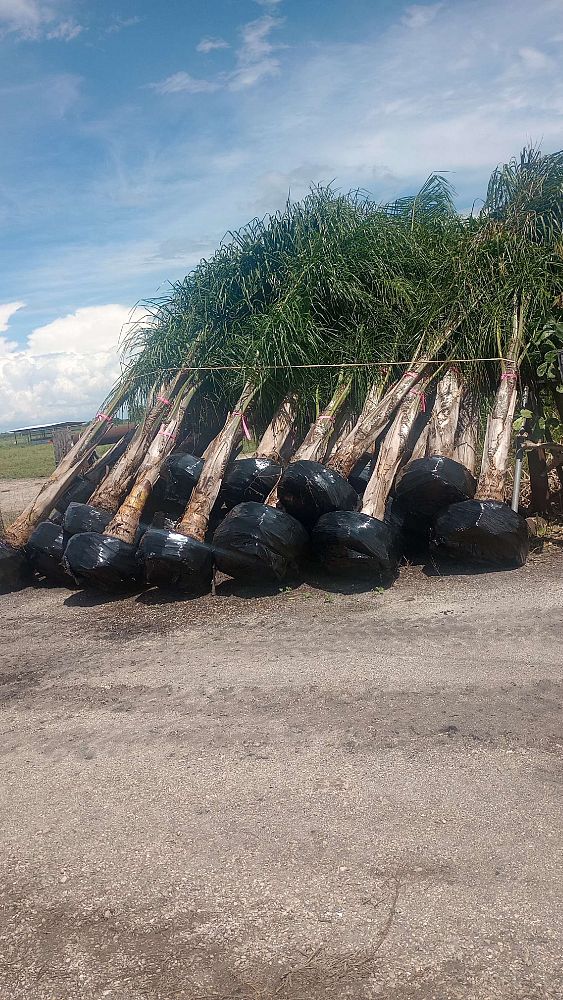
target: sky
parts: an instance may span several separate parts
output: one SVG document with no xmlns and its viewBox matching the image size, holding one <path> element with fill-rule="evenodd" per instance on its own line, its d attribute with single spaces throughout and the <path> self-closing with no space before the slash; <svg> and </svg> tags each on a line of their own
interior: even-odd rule
<svg viewBox="0 0 563 1000">
<path fill-rule="evenodd" d="M 540 142 L 545 152 L 563 147 L 563 0 L 451 0 L 414 4 L 387 0 L 95 0 L 0 0 L 0 222 L 3 262 L 0 271 L 0 430 L 55 420 L 84 419 L 93 414 L 119 371 L 118 339 L 140 300 L 164 294 L 168 282 L 182 277 L 231 230 L 282 205 L 288 195 L 301 198 L 312 183 L 331 182 L 339 189 L 365 188 L 379 201 L 416 190 L 432 171 L 448 172 L 463 211 L 480 202 L 493 166 L 515 155 L 527 141 Z"/>
</svg>

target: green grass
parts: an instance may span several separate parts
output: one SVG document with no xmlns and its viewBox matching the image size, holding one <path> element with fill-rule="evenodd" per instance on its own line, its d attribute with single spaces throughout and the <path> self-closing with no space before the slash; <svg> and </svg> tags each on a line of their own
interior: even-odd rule
<svg viewBox="0 0 563 1000">
<path fill-rule="evenodd" d="M 32 445 L 20 443 L 14 445 L 13 438 L 8 440 L 0 438 L 0 480 L 22 479 L 49 476 L 55 468 L 53 447 L 51 443 L 32 444 Z"/>
</svg>

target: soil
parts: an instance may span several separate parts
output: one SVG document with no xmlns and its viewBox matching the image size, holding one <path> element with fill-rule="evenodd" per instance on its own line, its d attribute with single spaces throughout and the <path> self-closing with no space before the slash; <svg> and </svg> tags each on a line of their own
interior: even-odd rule
<svg viewBox="0 0 563 1000">
<path fill-rule="evenodd" d="M 6 527 L 13 521 L 26 506 L 34 500 L 45 481 L 45 477 L 8 480 L 0 478 L 0 519 Z"/>
<path fill-rule="evenodd" d="M 563 593 L 561 549 L 550 545 L 521 571 L 465 575 L 447 567 L 406 568 L 392 590 L 340 592 L 325 579 L 267 594 L 222 582 L 215 597 L 183 601 L 155 593 L 113 598 L 39 587 L 0 598 L 1 688 L 0 890 L 2 894 L 0 996 L 37 1000 L 236 1000 L 380 998 L 384 1000 L 543 1000 L 560 996 L 562 923 L 560 825 Z"/>
</svg>

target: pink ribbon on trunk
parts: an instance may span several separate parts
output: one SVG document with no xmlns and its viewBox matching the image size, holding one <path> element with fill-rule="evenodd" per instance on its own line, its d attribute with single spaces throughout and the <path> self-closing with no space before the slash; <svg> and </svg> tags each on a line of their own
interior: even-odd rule
<svg viewBox="0 0 563 1000">
<path fill-rule="evenodd" d="M 241 416 L 241 425 L 245 436 L 248 441 L 252 440 L 251 434 L 245 418 L 244 412 L 241 410 L 233 411 L 233 416 Z"/>
</svg>

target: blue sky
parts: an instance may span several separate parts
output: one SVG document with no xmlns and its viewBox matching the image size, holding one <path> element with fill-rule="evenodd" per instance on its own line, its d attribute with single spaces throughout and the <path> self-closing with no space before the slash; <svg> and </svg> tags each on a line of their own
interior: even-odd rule
<svg viewBox="0 0 563 1000">
<path fill-rule="evenodd" d="M 303 196 L 311 182 L 330 181 L 343 188 L 362 186 L 381 199 L 417 188 L 432 170 L 449 170 L 463 209 L 483 193 L 490 170 L 532 138 L 548 150 L 563 147 L 563 0 L 451 0 L 416 5 L 389 0 L 181 0 L 0 0 L 0 123 L 3 139 L 0 166 L 0 221 L 4 254 L 0 283 L 0 428 L 73 416 L 84 417 L 96 407 L 118 369 L 116 347 L 120 329 L 136 300 L 156 294 L 213 249 L 226 231 L 279 206 L 288 194 Z"/>
</svg>

